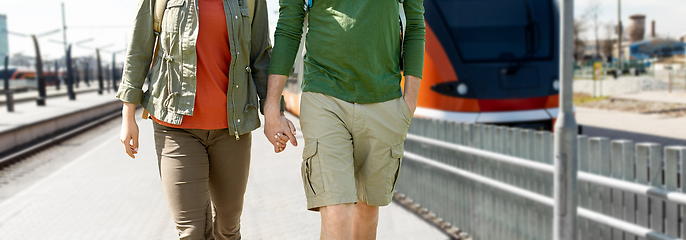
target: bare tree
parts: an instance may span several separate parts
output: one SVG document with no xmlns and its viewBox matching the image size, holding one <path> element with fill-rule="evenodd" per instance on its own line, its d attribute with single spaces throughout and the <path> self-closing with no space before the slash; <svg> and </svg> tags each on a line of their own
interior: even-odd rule
<svg viewBox="0 0 686 240">
<path fill-rule="evenodd" d="M 612 38 L 615 34 L 612 33 L 615 31 L 616 27 L 612 22 L 607 22 L 609 23 L 604 24 L 605 32 L 605 39 L 602 40 L 601 47 L 601 52 L 600 52 L 606 60 L 611 57 L 613 56 L 613 50 L 615 42 Z"/>
<path fill-rule="evenodd" d="M 601 43 L 600 45 L 599 33 L 598 33 L 602 23 L 599 22 L 599 17 L 602 12 L 600 6 L 600 0 L 588 0 L 588 6 L 585 11 L 584 18 L 589 19 L 593 26 L 595 36 L 596 46 L 596 50 L 594 54 L 595 59 L 599 58 Z"/>
<path fill-rule="evenodd" d="M 586 46 L 582 38 L 582 34 L 586 31 L 586 27 L 584 21 L 581 19 L 575 19 L 574 22 L 573 33 L 574 31 L 574 56 L 575 60 L 579 62 L 583 60 Z"/>
</svg>

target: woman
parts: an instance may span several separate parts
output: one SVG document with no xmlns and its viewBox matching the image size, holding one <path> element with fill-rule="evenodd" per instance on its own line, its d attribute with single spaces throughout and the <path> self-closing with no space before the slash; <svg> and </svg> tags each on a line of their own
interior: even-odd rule
<svg viewBox="0 0 686 240">
<path fill-rule="evenodd" d="M 258 106 L 263 106 L 257 100 L 265 98 L 267 86 L 267 73 L 271 49 L 268 37 L 267 9 L 265 0 L 168 0 L 161 23 L 161 30 L 157 37 L 153 30 L 155 0 L 140 0 L 127 55 L 122 82 L 117 97 L 123 101 L 121 139 L 128 155 L 133 158 L 138 151 L 138 127 L 134 118 L 135 106 L 139 103 L 150 113 L 154 122 L 154 135 L 160 174 L 165 195 L 179 234 L 180 239 L 240 239 L 240 220 L 250 161 L 251 131 L 259 127 Z M 149 88 L 143 93 L 142 87 L 153 58 L 156 41 L 158 41 L 157 56 L 151 71 Z"/>
</svg>

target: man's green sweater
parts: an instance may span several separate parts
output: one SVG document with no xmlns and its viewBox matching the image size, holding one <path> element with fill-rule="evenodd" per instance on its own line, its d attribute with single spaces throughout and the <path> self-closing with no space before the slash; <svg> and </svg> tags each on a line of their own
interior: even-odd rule
<svg viewBox="0 0 686 240">
<path fill-rule="evenodd" d="M 425 37 L 425 30 L 423 0 L 405 0 L 404 5 L 407 21 L 405 39 L 403 44 L 404 52 L 401 60 L 401 40 L 398 7 L 398 0 L 314 0 L 308 16 L 309 28 L 306 38 L 306 54 L 304 62 L 304 78 L 301 91 L 322 93 L 348 102 L 365 103 L 375 103 L 391 100 L 401 96 L 400 81 L 401 77 L 400 62 L 404 62 L 404 74 L 422 78 Z M 300 42 L 305 14 L 302 0 L 280 0 L 280 9 L 269 73 L 289 76 Z"/>
</svg>

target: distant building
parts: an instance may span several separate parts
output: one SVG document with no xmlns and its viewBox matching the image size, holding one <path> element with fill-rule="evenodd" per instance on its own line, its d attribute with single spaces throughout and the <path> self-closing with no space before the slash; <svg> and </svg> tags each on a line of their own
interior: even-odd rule
<svg viewBox="0 0 686 240">
<path fill-rule="evenodd" d="M 680 41 L 675 39 L 654 38 L 654 39 L 637 42 L 633 43 L 629 46 L 629 50 L 631 59 L 641 60 L 645 60 L 651 58 L 670 58 L 679 55 L 685 55 L 686 43 Z"/>
<path fill-rule="evenodd" d="M 633 42 L 637 42 L 642 41 L 644 40 L 645 30 L 645 20 L 646 16 L 641 14 L 637 14 L 630 16 L 629 33 L 630 41 Z"/>
<path fill-rule="evenodd" d="M 0 14 L 0 66 L 4 68 L 4 66 L 5 56 L 9 54 L 8 38 L 7 19 L 6 15 L 4 15 Z"/>
</svg>

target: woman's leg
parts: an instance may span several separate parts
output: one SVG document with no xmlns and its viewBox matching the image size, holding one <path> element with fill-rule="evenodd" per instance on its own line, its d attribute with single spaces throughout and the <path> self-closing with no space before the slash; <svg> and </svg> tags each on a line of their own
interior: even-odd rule
<svg viewBox="0 0 686 240">
<path fill-rule="evenodd" d="M 214 226 L 215 236 L 217 240 L 232 240 L 241 238 L 240 231 L 240 218 L 242 211 L 244 195 L 246 188 L 249 170 L 251 145 L 251 132 L 240 136 L 240 140 L 236 140 L 234 136 L 229 135 L 228 130 L 220 130 L 212 131 L 208 145 L 208 150 L 210 162 L 210 178 L 209 183 L 211 198 L 214 205 L 216 213 Z"/>
<path fill-rule="evenodd" d="M 167 127 L 154 123 L 155 141 L 157 151 L 162 183 L 167 202 L 178 231 L 179 238 L 183 240 L 201 240 L 214 239 L 212 235 L 212 209 L 210 199 L 208 183 L 209 175 L 209 166 L 208 155 L 205 147 L 208 131 L 196 130 L 187 130 Z"/>
</svg>

